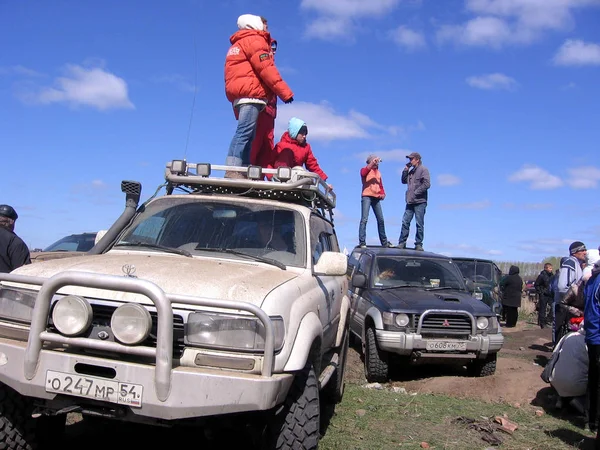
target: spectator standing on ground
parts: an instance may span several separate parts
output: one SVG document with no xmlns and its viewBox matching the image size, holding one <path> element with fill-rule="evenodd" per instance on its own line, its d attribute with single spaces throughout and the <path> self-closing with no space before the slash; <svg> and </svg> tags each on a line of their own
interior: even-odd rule
<svg viewBox="0 0 600 450">
<path fill-rule="evenodd" d="M 263 18 L 254 15 L 247 14 L 239 16 L 237 23 L 239 30 L 230 37 L 231 46 L 228 51 L 225 62 L 225 89 L 228 100 L 231 101 L 238 121 L 236 130 L 231 142 L 226 160 L 227 165 L 237 166 L 248 165 L 250 161 L 250 153 L 259 114 L 265 107 L 269 98 L 274 94 L 281 98 L 286 103 L 291 103 L 293 99 L 293 93 L 289 87 L 283 80 L 274 63 L 271 46 L 271 36 L 265 29 Z M 244 175 L 231 171 L 227 171 L 225 177 L 240 178 Z"/>
<path fill-rule="evenodd" d="M 385 247 L 392 247 L 391 243 L 387 239 L 381 202 L 385 199 L 385 192 L 379 167 L 381 160 L 377 155 L 369 155 L 366 161 L 367 165 L 360 170 L 360 174 L 362 183 L 361 210 L 361 218 L 359 228 L 359 247 L 366 248 L 366 230 L 370 209 L 372 208 L 376 218 L 380 244 Z"/>
<path fill-rule="evenodd" d="M 415 216 L 416 227 L 415 246 L 415 250 L 423 251 L 424 227 L 424 220 L 428 197 L 428 190 L 430 187 L 430 175 L 428 170 L 422 163 L 422 159 L 420 154 L 415 151 L 406 156 L 409 160 L 402 172 L 401 180 L 403 184 L 407 184 L 406 199 L 406 206 L 402 222 L 401 232 L 398 247 L 401 248 L 406 248 L 406 244 L 409 234 L 411 221 Z"/>
<path fill-rule="evenodd" d="M 18 213 L 10 206 L 4 204 L 0 206 L 0 273 L 8 273 L 17 268 L 30 263 L 30 253 L 28 248 L 21 238 L 14 233 L 15 222 L 18 218 Z"/>
<path fill-rule="evenodd" d="M 538 296 L 538 325 L 543 329 L 549 322 L 547 321 L 552 319 L 554 310 L 553 303 L 553 298 L 551 294 L 551 288 L 550 284 L 553 273 L 553 266 L 549 263 L 545 263 L 543 269 L 535 281 L 535 289 Z M 551 305 L 551 318 L 546 317 L 547 305 Z"/>
<path fill-rule="evenodd" d="M 585 338 L 588 350 L 589 363 L 588 380 L 589 410 L 588 417 L 588 425 L 591 431 L 596 432 L 598 427 L 598 419 L 597 415 L 600 393 L 600 276 L 600 266 L 597 262 L 592 269 L 591 277 L 586 284 L 584 291 L 585 300 L 584 319 L 584 327 L 586 331 Z M 596 448 L 600 448 L 600 436 L 596 435 Z"/>
<path fill-rule="evenodd" d="M 555 310 L 553 326 L 553 343 L 557 343 L 559 339 L 560 329 L 564 324 L 567 318 L 567 309 L 562 301 L 570 286 L 581 278 L 583 273 L 582 268 L 582 264 L 587 262 L 587 250 L 585 244 L 579 241 L 574 241 L 569 247 L 569 252 L 570 256 L 562 260 L 557 283 L 557 289 L 554 300 Z"/>
<path fill-rule="evenodd" d="M 509 274 L 500 281 L 500 287 L 502 290 L 502 303 L 506 318 L 506 327 L 509 328 L 515 327 L 518 319 L 518 309 L 521 305 L 521 300 L 523 288 L 523 281 L 519 274 L 519 267 L 512 265 L 509 270 Z"/>
</svg>

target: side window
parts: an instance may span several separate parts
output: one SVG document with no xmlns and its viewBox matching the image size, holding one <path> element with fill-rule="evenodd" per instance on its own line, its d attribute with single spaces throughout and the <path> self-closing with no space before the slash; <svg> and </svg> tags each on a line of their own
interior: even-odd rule
<svg viewBox="0 0 600 450">
<path fill-rule="evenodd" d="M 310 228 L 312 261 L 313 265 L 317 263 L 321 255 L 325 251 L 335 251 L 332 237 L 335 238 L 332 226 L 322 218 L 313 214 L 310 219 Z M 337 248 L 337 240 L 335 240 L 335 245 Z"/>
</svg>

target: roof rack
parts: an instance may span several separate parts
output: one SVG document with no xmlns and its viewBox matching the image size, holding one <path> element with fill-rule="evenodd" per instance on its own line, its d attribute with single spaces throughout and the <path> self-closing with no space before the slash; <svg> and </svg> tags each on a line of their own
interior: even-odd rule
<svg viewBox="0 0 600 450">
<path fill-rule="evenodd" d="M 332 217 L 332 210 L 336 204 L 336 195 L 329 189 L 327 184 L 316 174 L 300 167 L 269 169 L 256 166 L 240 167 L 236 166 L 214 165 L 207 163 L 188 163 L 184 160 L 174 160 L 166 163 L 165 177 L 167 184 L 167 194 L 171 194 L 175 187 L 188 187 L 195 193 L 206 193 L 233 194 L 251 197 L 273 199 L 299 203 L 308 204 L 314 208 L 326 209 Z M 211 176 L 215 171 L 230 172 L 236 172 L 240 178 L 224 178 Z M 272 175 L 271 181 L 263 181 L 264 175 Z"/>
</svg>

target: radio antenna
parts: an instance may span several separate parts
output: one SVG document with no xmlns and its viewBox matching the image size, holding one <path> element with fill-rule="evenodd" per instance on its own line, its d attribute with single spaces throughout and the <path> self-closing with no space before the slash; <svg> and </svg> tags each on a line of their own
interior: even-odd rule
<svg viewBox="0 0 600 450">
<path fill-rule="evenodd" d="M 195 66 L 194 75 L 194 88 L 192 105 L 189 123 L 187 133 L 184 155 L 184 160 L 187 160 L 187 152 L 192 124 L 195 107 L 196 98 L 197 90 L 197 79 L 198 75 L 197 52 L 196 38 L 194 36 L 194 62 Z"/>
</svg>

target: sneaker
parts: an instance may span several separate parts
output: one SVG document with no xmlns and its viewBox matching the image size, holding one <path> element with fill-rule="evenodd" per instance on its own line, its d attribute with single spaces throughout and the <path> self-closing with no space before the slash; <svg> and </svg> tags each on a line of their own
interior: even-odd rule
<svg viewBox="0 0 600 450">
<path fill-rule="evenodd" d="M 387 243 L 382 246 L 388 248 L 392 248 L 395 246 L 390 242 L 388 241 Z"/>
<path fill-rule="evenodd" d="M 424 251 L 423 246 L 421 245 L 416 245 L 415 248 L 416 251 Z"/>
<path fill-rule="evenodd" d="M 399 243 L 397 246 L 397 248 L 401 249 L 405 249 L 406 247 L 406 243 Z"/>
<path fill-rule="evenodd" d="M 367 248 L 367 245 L 365 243 L 361 243 L 360 245 L 359 243 L 359 248 Z"/>
</svg>

